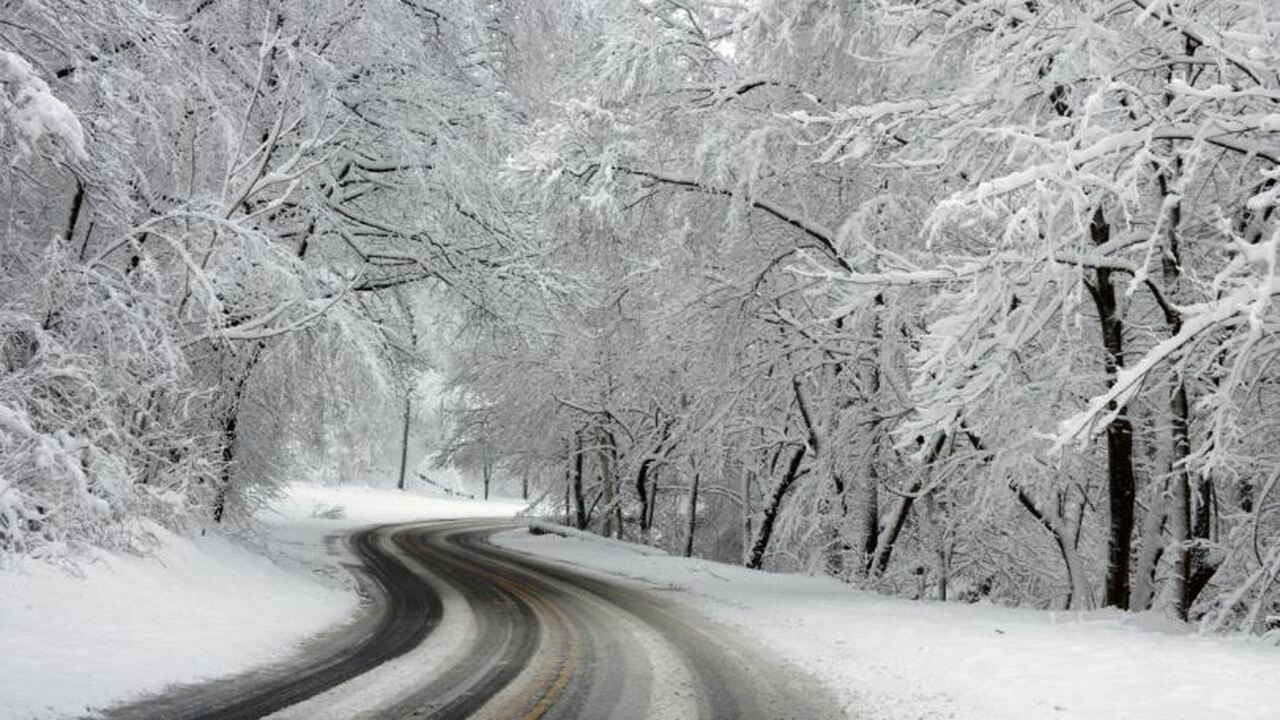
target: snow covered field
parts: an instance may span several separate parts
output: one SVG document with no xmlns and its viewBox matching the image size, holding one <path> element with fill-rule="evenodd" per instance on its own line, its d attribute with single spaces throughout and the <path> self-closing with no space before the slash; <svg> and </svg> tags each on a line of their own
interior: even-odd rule
<svg viewBox="0 0 1280 720">
<path fill-rule="evenodd" d="M 89 710 L 161 690 L 166 686 L 236 673 L 290 654 L 301 640 L 349 619 L 358 606 L 351 576 L 337 564 L 345 558 L 343 546 L 324 538 L 361 525 L 434 518 L 505 516 L 523 507 L 520 503 L 447 500 L 365 488 L 330 488 L 300 485 L 292 487 L 288 498 L 263 517 L 265 537 L 248 539 L 251 547 L 220 537 L 184 538 L 160 531 L 161 548 L 150 557 L 102 553 L 83 567 L 83 577 L 74 577 L 56 568 L 33 562 L 0 573 L 0 719 L 9 720 L 79 716 Z M 328 509 L 335 518 L 312 517 Z"/>
<path fill-rule="evenodd" d="M 985 606 L 915 603 L 861 592 L 829 579 L 755 572 L 724 564 L 670 557 L 649 548 L 593 538 L 535 535 L 519 530 L 500 534 L 494 541 L 503 546 L 663 588 L 718 620 L 755 634 L 768 646 L 824 680 L 842 697 L 854 717 L 884 720 L 1270 720 L 1280 719 L 1280 648 L 1250 642 L 1149 630 L 1114 613 L 1052 614 Z"/>
</svg>

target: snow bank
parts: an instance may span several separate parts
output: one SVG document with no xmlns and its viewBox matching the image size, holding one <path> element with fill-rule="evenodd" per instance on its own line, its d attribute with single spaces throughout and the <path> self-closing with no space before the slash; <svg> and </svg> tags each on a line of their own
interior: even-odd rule
<svg viewBox="0 0 1280 720">
<path fill-rule="evenodd" d="M 0 577 L 0 717 L 38 718 L 74 715 L 172 684 L 229 674 L 282 657 L 292 650 L 298 640 L 348 618 L 357 605 L 357 598 L 343 588 L 324 585 L 298 572 L 286 569 L 228 539 L 209 537 L 191 540 L 160 532 L 162 548 L 151 558 L 102 553 L 77 578 L 44 564 L 31 562 Z"/>
<path fill-rule="evenodd" d="M 428 519 L 510 516 L 525 506 L 519 501 L 482 502 L 436 499 L 408 493 L 359 487 L 327 487 L 291 485 L 286 497 L 263 515 L 263 536 L 256 539 L 266 556 L 222 537 L 183 538 L 157 530 L 161 547 L 151 558 L 101 552 L 76 578 L 46 564 L 31 561 L 0 573 L 0 718 L 46 719 L 73 716 L 159 691 L 171 684 L 195 682 L 238 673 L 287 656 L 306 638 L 351 619 L 360 602 L 351 576 L 340 564 L 351 560 L 342 544 L 329 539 L 361 526 Z"/>
<path fill-rule="evenodd" d="M 495 537 L 496 544 L 586 568 L 659 586 L 718 620 L 756 634 L 764 644 L 829 684 L 844 700 L 852 716 L 891 720 L 1274 720 L 1280 716 L 1280 649 L 1254 642 L 1151 631 L 1117 613 L 1059 614 L 985 606 L 911 602 L 864 593 L 827 578 L 761 573 L 723 564 L 644 553 L 582 535 L 533 534 L 519 529 Z"/>
</svg>

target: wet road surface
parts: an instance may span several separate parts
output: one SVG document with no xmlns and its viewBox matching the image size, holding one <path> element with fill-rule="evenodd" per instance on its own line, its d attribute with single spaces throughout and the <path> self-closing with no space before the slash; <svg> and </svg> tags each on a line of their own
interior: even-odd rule
<svg viewBox="0 0 1280 720">
<path fill-rule="evenodd" d="M 356 622 L 310 642 L 297 657 L 278 665 L 209 684 L 193 686 L 113 710 L 107 716 L 118 719 L 233 720 L 256 718 L 477 718 L 726 719 L 743 718 L 813 720 L 844 717 L 834 700 L 819 684 L 746 641 L 740 633 L 713 622 L 668 599 L 661 590 L 614 580 L 488 544 L 490 534 L 520 526 L 510 522 L 466 520 L 377 527 L 353 534 L 348 541 L 372 601 Z"/>
</svg>

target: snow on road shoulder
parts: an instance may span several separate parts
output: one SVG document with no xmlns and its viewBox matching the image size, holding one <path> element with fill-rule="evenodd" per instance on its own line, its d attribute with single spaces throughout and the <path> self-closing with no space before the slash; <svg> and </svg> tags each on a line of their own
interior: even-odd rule
<svg viewBox="0 0 1280 720">
<path fill-rule="evenodd" d="M 494 536 L 496 544 L 575 566 L 660 586 L 717 620 L 755 633 L 768 647 L 824 681 L 843 699 L 853 716 L 892 720 L 1129 720 L 1276 720 L 1280 715 L 1280 648 L 1243 640 L 1154 632 L 1112 613 L 1058 614 L 986 606 L 912 602 L 861 592 L 830 579 L 756 572 L 735 566 L 637 551 L 615 541 L 604 542 L 571 533 L 569 537 L 516 530 Z"/>
<path fill-rule="evenodd" d="M 72 577 L 58 569 L 32 561 L 0 577 L 0 718 L 36 718 L 78 715 L 142 692 L 159 690 L 168 684 L 217 677 L 277 659 L 299 639 L 346 619 L 357 605 L 350 593 L 284 568 L 228 539 L 212 537 L 187 539 L 158 530 L 162 546 L 151 558 L 103 553 L 83 568 L 84 577 Z"/>
<path fill-rule="evenodd" d="M 360 526 L 425 519 L 510 516 L 523 507 L 523 503 L 446 500 L 362 487 L 328 488 L 296 484 L 261 520 L 262 536 L 243 543 L 216 536 L 185 538 L 157 529 L 160 548 L 150 557 L 101 552 L 83 566 L 82 578 L 35 561 L 0 571 L 0 718 L 44 719 L 74 716 L 162 690 L 167 686 L 232 675 L 288 656 L 305 639 L 352 619 L 359 605 L 353 578 L 340 565 L 351 558 L 338 537 Z"/>
</svg>

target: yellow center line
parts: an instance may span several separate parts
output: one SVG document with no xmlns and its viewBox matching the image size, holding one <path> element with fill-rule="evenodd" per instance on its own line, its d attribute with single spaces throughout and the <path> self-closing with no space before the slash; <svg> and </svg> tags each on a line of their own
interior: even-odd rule
<svg viewBox="0 0 1280 720">
<path fill-rule="evenodd" d="M 541 673 L 531 682 L 528 690 L 513 697 L 500 717 L 517 718 L 524 720 L 540 720 L 553 706 L 567 687 L 575 672 L 581 656 L 581 645 L 578 633 L 573 631 L 571 625 L 560 609 L 542 597 L 535 589 L 520 582 L 477 567 L 470 567 L 474 571 L 485 576 L 497 586 L 526 602 L 549 627 L 549 638 L 553 647 L 551 655 L 562 657 L 554 678 L 547 686 L 546 673 Z M 412 530 L 394 534 L 392 540 L 407 551 L 415 552 L 421 549 L 414 544 Z M 568 641 L 567 653 L 564 647 L 566 637 Z"/>
<path fill-rule="evenodd" d="M 493 576 L 495 583 L 529 603 L 539 615 L 547 619 L 556 629 L 550 634 L 558 646 L 563 645 L 562 638 L 569 637 L 567 653 L 557 647 L 563 657 L 555 677 L 548 687 L 541 682 L 535 682 L 528 691 L 513 698 L 509 707 L 530 708 L 522 714 L 506 713 L 507 717 L 519 717 L 523 720 L 538 720 L 549 711 L 571 681 L 580 658 L 580 644 L 576 633 L 572 631 L 559 609 L 541 597 L 536 590 L 515 581 Z"/>
</svg>

